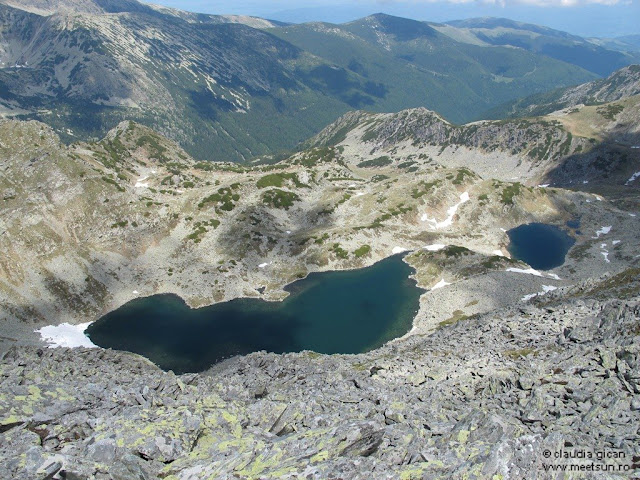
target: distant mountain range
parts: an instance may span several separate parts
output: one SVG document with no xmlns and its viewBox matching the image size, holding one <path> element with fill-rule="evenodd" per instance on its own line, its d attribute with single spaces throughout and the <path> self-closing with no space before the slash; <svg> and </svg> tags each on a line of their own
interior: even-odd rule
<svg viewBox="0 0 640 480">
<path fill-rule="evenodd" d="M 202 15 L 139 3 L 134 0 L 65 0 L 54 2 L 40 0 L 0 1 L 0 114 L 6 117 L 41 120 L 49 124 L 68 142 L 100 137 L 124 119 L 136 120 L 179 142 L 190 154 L 199 159 L 242 161 L 292 148 L 350 110 L 393 111 L 424 106 L 459 124 L 483 117 L 485 112 L 525 96 L 596 79 L 626 65 L 640 61 L 640 54 L 612 48 L 554 30 L 497 19 L 433 24 L 384 15 L 376 15 L 343 25 L 312 23 L 292 26 L 252 17 Z"/>
<path fill-rule="evenodd" d="M 545 115 L 563 109 L 580 105 L 597 105 L 640 94 L 640 65 L 631 65 L 615 72 L 608 77 L 577 86 L 559 89 L 531 96 L 511 102 L 493 110 L 487 116 L 494 119 L 523 117 Z"/>
<path fill-rule="evenodd" d="M 443 31 L 459 41 L 477 42 L 484 45 L 505 46 L 517 47 L 527 51 L 543 55 L 576 65 L 599 75 L 605 76 L 617 69 L 629 64 L 631 58 L 637 61 L 638 57 L 628 52 L 607 48 L 587 39 L 549 28 L 498 18 L 482 18 L 450 22 L 446 23 L 450 28 L 442 27 Z"/>
</svg>

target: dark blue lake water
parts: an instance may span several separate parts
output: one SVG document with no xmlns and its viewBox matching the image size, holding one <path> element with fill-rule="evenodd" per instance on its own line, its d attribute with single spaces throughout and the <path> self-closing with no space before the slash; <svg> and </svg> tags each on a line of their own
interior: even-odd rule
<svg viewBox="0 0 640 480">
<path fill-rule="evenodd" d="M 423 292 L 409 276 L 414 271 L 398 256 L 393 256 L 364 269 L 340 272 L 315 273 L 286 287 L 291 295 L 282 302 L 269 302 L 259 299 L 239 299 L 199 309 L 191 309 L 176 295 L 161 295 L 135 300 L 108 314 L 90 326 L 86 333 L 95 344 L 102 347 L 135 352 L 148 358 L 165 370 L 171 369 L 178 373 L 203 371 L 218 361 L 237 355 L 263 350 L 279 353 L 309 350 L 321 353 L 361 353 L 378 347 L 390 340 L 402 336 L 411 329 L 413 319 L 419 308 L 419 297 Z"/>
<path fill-rule="evenodd" d="M 536 270 L 548 270 L 562 265 L 565 261 L 566 255 L 576 240 L 560 228 L 550 225 L 537 223 L 522 225 L 507 232 L 510 239 L 508 250 L 513 258 L 524 261 Z"/>
</svg>

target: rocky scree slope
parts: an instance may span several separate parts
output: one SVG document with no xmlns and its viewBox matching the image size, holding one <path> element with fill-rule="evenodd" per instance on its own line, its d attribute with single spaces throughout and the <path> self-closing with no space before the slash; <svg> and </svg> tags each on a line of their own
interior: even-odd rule
<svg viewBox="0 0 640 480">
<path fill-rule="evenodd" d="M 636 169 L 634 146 L 637 138 L 638 96 L 629 100 L 598 108 L 587 108 L 564 114 L 539 118 L 492 122 L 486 121 L 460 126 L 452 125 L 433 112 L 423 109 L 408 110 L 397 114 L 372 114 L 364 112 L 354 112 L 346 115 L 323 131 L 311 141 L 310 145 L 336 145 L 345 150 L 356 163 L 383 162 L 390 157 L 401 158 L 400 154 L 427 157 L 450 167 L 467 167 L 486 177 L 507 180 L 517 179 L 530 184 L 551 183 L 547 175 L 570 159 L 579 159 L 580 167 L 568 169 L 573 181 L 596 180 L 605 174 L 606 183 L 623 185 Z M 596 172 L 582 173 L 594 161 L 586 161 L 587 155 L 600 148 L 613 137 L 620 140 L 615 142 L 629 157 L 610 162 L 600 161 Z M 617 114 L 610 118 L 609 109 Z M 626 112 L 618 118 L 617 113 Z"/>
<path fill-rule="evenodd" d="M 143 11 L 151 12 L 153 7 L 141 3 L 134 0 L 22 0 L 18 1 L 14 0 L 2 0 L 0 3 L 19 9 L 35 13 L 41 15 L 52 15 L 58 12 L 63 11 L 92 14 L 99 14 Z"/>
<path fill-rule="evenodd" d="M 640 280 L 637 267 L 618 275 L 584 282 L 529 306 L 499 310 L 446 325 L 430 336 L 411 336 L 364 355 L 324 356 L 308 352 L 284 355 L 257 353 L 228 361 L 205 374 L 177 376 L 161 371 L 136 355 L 100 350 L 56 350 L 21 347 L 3 353 L 0 365 L 0 444 L 2 477 L 16 479 L 233 479 L 303 478 L 402 479 L 495 478 L 513 479 L 587 478 L 546 472 L 545 465 L 591 464 L 593 460 L 549 461 L 545 452 L 605 451 L 625 457 L 595 462 L 630 469 L 640 446 Z M 628 479 L 633 470 L 604 473 L 597 478 Z"/>
<path fill-rule="evenodd" d="M 360 126 L 342 131 L 343 141 L 318 144 L 274 165 L 242 166 L 196 162 L 174 143 L 133 122 L 123 122 L 101 141 L 65 146 L 51 129 L 38 122 L 0 121 L 1 181 L 0 249 L 8 254 L 0 258 L 0 315 L 1 339 L 0 426 L 1 476 L 24 479 L 285 478 L 546 478 L 544 452 L 574 449 L 622 451 L 628 460 L 638 453 L 640 302 L 636 216 L 593 194 L 510 182 L 480 175 L 479 148 L 453 165 L 452 148 L 415 144 L 399 135 L 381 156 Z M 277 356 L 260 352 L 220 364 L 205 374 L 174 376 L 133 355 L 100 350 L 51 350 L 44 347 L 33 329 L 49 323 L 86 323 L 140 295 L 170 292 L 179 294 L 193 306 L 244 296 L 283 298 L 282 286 L 313 271 L 362 267 L 387 256 L 400 247 L 414 250 L 406 257 L 420 285 L 431 290 L 441 279 L 453 284 L 424 293 L 411 333 L 367 354 L 329 357 L 307 352 Z M 578 217 L 581 227 L 569 230 L 578 240 L 561 269 L 535 275 L 523 273 L 529 266 L 505 257 L 506 229 L 535 220 L 561 225 Z M 412 111 L 378 119 L 375 129 L 414 122 L 416 131 L 455 133 L 431 112 Z M 493 165 L 505 175 L 532 178 L 518 172 L 518 156 L 504 157 L 500 148 Z"/>
<path fill-rule="evenodd" d="M 90 14 L 136 13 L 159 14 L 174 16 L 192 23 L 220 24 L 225 23 L 240 23 L 257 28 L 264 28 L 273 27 L 282 23 L 254 17 L 238 15 L 216 15 L 195 13 L 154 4 L 142 3 L 135 0 L 22 0 L 1 0 L 0 3 L 11 7 L 40 15 L 47 16 L 63 11 Z"/>
<path fill-rule="evenodd" d="M 414 109 L 391 114 L 376 114 L 359 111 L 347 113 L 306 143 L 304 147 L 339 146 L 357 164 L 393 163 L 390 158 L 414 155 L 421 159 L 431 159 L 449 167 L 468 168 L 484 177 L 505 180 L 517 179 L 531 185 L 545 184 L 580 189 L 622 197 L 634 196 L 635 174 L 640 168 L 640 96 L 636 92 L 638 73 L 626 85 L 630 88 L 616 93 L 617 101 L 589 106 L 579 106 L 554 112 L 545 116 L 493 121 L 481 121 L 459 126 L 451 124 L 436 113 L 425 109 Z"/>
<path fill-rule="evenodd" d="M 354 112 L 347 114 L 312 139 L 311 145 L 332 145 L 343 146 L 346 151 L 353 152 L 353 158 L 372 161 L 391 152 L 411 152 L 425 155 L 451 166 L 464 166 L 472 169 L 483 176 L 506 180 L 514 178 L 514 169 L 518 169 L 516 176 L 518 180 L 533 183 L 541 179 L 546 171 L 560 159 L 589 145 L 587 139 L 572 136 L 556 119 L 531 119 L 491 122 L 478 122 L 461 126 L 451 124 L 434 112 L 424 109 L 414 109 L 392 114 L 374 114 L 363 112 Z M 512 167 L 505 170 L 495 167 L 508 163 Z M 478 155 L 478 160 L 474 162 L 470 155 Z"/>
</svg>

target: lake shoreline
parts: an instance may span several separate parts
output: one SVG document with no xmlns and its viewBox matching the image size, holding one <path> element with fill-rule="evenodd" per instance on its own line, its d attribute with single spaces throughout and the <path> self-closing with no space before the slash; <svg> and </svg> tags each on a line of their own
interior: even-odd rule
<svg viewBox="0 0 640 480">
<path fill-rule="evenodd" d="M 106 315 L 90 326 L 86 333 L 93 343 L 103 347 L 131 351 L 145 356 L 163 368 L 181 372 L 197 372 L 208 368 L 214 363 L 230 356 L 264 350 L 276 353 L 296 352 L 308 350 L 325 354 L 357 354 L 376 349 L 411 330 L 424 291 L 412 277 L 416 270 L 400 255 L 394 255 L 366 268 L 313 274 L 284 287 L 291 294 L 281 302 L 270 302 L 257 298 L 240 298 L 196 309 L 190 308 L 180 296 L 166 294 L 137 299 Z"/>
</svg>

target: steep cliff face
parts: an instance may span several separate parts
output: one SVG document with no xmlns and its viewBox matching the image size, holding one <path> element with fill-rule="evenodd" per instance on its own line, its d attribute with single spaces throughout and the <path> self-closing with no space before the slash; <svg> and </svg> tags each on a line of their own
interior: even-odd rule
<svg viewBox="0 0 640 480">
<path fill-rule="evenodd" d="M 627 478 L 638 468 L 633 459 L 640 453 L 637 426 L 640 421 L 640 305 L 638 268 L 557 291 L 529 306 L 503 310 L 446 324 L 430 336 L 413 336 L 364 355 L 326 356 L 309 353 L 278 355 L 259 353 L 233 359 L 204 374 L 179 376 L 161 371 L 138 356 L 110 351 L 16 348 L 2 355 L 0 366 L 0 451 L 4 460 L 0 466 L 1 477 L 18 479 L 83 478 L 109 479 L 308 478 L 392 479 L 443 478 L 552 479 L 551 468 L 595 465 L 612 471 L 611 478 Z"/>
<path fill-rule="evenodd" d="M 358 129 L 359 139 L 365 147 L 371 145 L 373 152 L 385 151 L 407 142 L 417 149 L 427 146 L 439 147 L 443 151 L 449 147 L 462 147 L 483 152 L 501 152 L 511 156 L 519 156 L 525 159 L 533 166 L 540 162 L 548 163 L 571 153 L 578 147 L 583 148 L 587 145 L 586 139 L 574 138 L 558 122 L 547 118 L 490 122 L 477 122 L 461 126 L 451 124 L 434 112 L 424 109 L 413 109 L 394 114 L 349 114 L 327 128 L 311 141 L 313 145 L 322 145 L 343 140 L 337 133 Z"/>
</svg>

